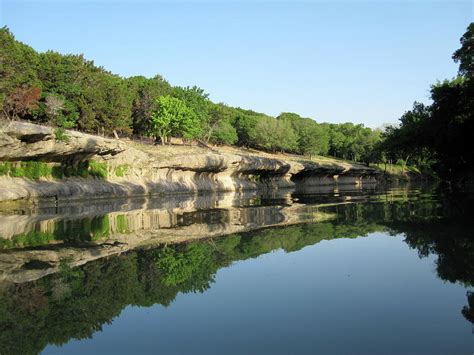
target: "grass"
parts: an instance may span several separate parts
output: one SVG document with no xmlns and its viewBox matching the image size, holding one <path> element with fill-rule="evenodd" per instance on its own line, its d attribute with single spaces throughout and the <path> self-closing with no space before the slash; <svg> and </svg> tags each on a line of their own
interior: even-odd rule
<svg viewBox="0 0 474 355">
<path fill-rule="evenodd" d="M 65 128 L 60 127 L 59 128 L 55 128 L 54 131 L 55 139 L 59 141 L 65 142 L 65 143 L 69 142 L 69 137 L 66 133 L 64 129 Z"/>
<path fill-rule="evenodd" d="M 38 179 L 44 177 L 50 177 L 52 174 L 52 166 L 51 166 L 44 162 L 32 161 L 27 161 L 23 162 L 4 162 L 0 163 L 0 176 L 22 177 L 32 179 Z"/>
<path fill-rule="evenodd" d="M 412 174 L 421 175 L 421 173 L 419 169 L 413 166 L 405 166 L 398 164 L 388 164 L 378 163 L 376 164 L 370 164 L 370 166 L 379 170 L 386 173 L 387 174 L 400 177 L 407 177 L 408 174 Z"/>
<path fill-rule="evenodd" d="M 106 179 L 108 175 L 108 167 L 106 163 L 99 162 L 91 160 L 93 161 L 83 161 L 76 164 L 69 164 L 53 165 L 49 163 L 37 161 L 7 162 L 0 162 L 0 176 L 7 176 L 37 180 L 41 178 L 53 178 L 60 179 L 66 177 L 82 177 L 86 178 L 90 176 Z M 123 166 L 121 171 L 125 172 L 126 170 Z"/>
<path fill-rule="evenodd" d="M 106 179 L 108 175 L 108 170 L 107 165 L 108 164 L 95 161 L 93 161 L 93 160 L 89 162 L 89 175 L 101 178 Z"/>
<path fill-rule="evenodd" d="M 118 165 L 115 169 L 115 175 L 118 177 L 124 177 L 124 176 L 128 170 L 129 169 L 129 165 L 125 164 L 123 165 Z"/>
</svg>

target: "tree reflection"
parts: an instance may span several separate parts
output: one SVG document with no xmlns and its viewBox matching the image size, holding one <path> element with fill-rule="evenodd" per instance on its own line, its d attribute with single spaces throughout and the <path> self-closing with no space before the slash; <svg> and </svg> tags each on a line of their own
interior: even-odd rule
<svg viewBox="0 0 474 355">
<path fill-rule="evenodd" d="M 72 338 L 79 339 L 89 338 L 121 313 L 122 309 L 128 305 L 149 306 L 156 304 L 170 306 L 178 293 L 203 292 L 211 287 L 217 271 L 239 260 L 246 260 L 279 249 L 292 252 L 321 241 L 342 238 L 357 238 L 376 231 L 387 231 L 393 234 L 403 233 L 409 246 L 418 250 L 420 258 L 433 253 L 437 255 L 437 272 L 439 277 L 450 282 L 459 282 L 467 287 L 474 285 L 474 243 L 470 236 L 471 226 L 469 219 L 472 207 L 449 201 L 430 199 L 416 200 L 404 199 L 369 203 L 358 203 L 326 207 L 327 212 L 336 213 L 337 218 L 331 221 L 265 229 L 255 232 L 242 233 L 205 241 L 164 246 L 155 249 L 131 251 L 121 255 L 97 260 L 73 269 L 66 266 L 60 268 L 60 272 L 29 283 L 4 286 L 0 293 L 0 335 L 1 353 L 38 353 L 49 344 L 62 345 Z M 462 309 L 462 315 L 473 323 L 474 293 L 468 292 L 468 305 Z M 99 236 L 101 231 L 108 230 L 107 221 L 98 221 L 89 227 Z"/>
</svg>

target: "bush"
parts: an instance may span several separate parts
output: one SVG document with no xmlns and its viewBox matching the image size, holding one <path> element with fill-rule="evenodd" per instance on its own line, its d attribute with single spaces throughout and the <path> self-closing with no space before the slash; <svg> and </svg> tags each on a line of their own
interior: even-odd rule
<svg viewBox="0 0 474 355">
<path fill-rule="evenodd" d="M 106 179 L 108 175 L 107 165 L 108 164 L 95 161 L 93 161 L 93 160 L 89 162 L 89 175 L 101 178 Z"/>
<path fill-rule="evenodd" d="M 45 162 L 31 161 L 25 161 L 27 162 L 15 163 L 11 163 L 7 162 L 0 165 L 0 175 L 9 175 L 13 177 L 22 177 L 32 179 L 38 179 L 44 177 L 50 177 L 52 173 L 52 167 Z"/>
<path fill-rule="evenodd" d="M 50 177 L 51 175 L 52 169 L 47 163 L 35 161 L 27 161 L 29 162 L 25 162 L 21 163 L 24 173 L 24 177 L 31 179 L 38 179 L 42 177 Z"/>
</svg>

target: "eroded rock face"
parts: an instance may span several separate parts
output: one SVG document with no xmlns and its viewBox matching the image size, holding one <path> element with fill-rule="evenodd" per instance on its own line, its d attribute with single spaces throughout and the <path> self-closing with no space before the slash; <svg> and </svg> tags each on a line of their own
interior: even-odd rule
<svg viewBox="0 0 474 355">
<path fill-rule="evenodd" d="M 141 149 L 133 143 L 115 139 L 108 139 L 73 131 L 67 131 L 68 142 L 56 140 L 53 128 L 22 122 L 2 121 L 0 125 L 0 160 L 7 161 L 37 160 L 60 163 L 94 159 L 107 164 L 109 171 L 108 180 L 92 178 L 70 178 L 58 180 L 50 179 L 34 180 L 6 177 L 0 177 L 0 201 L 55 199 L 74 199 L 174 193 L 179 192 L 222 191 L 237 191 L 267 188 L 279 188 L 294 187 L 299 185 L 312 186 L 343 184 L 351 184 L 358 185 L 376 182 L 376 171 L 370 168 L 345 162 L 330 161 L 317 163 L 273 158 L 258 155 L 225 153 L 205 149 L 187 150 L 175 149 L 176 154 L 166 154 L 158 147 L 147 149 Z M 114 170 L 120 166 L 127 166 L 126 171 L 118 177 Z"/>
<path fill-rule="evenodd" d="M 64 142 L 55 139 L 54 128 L 42 126 L 25 122 L 9 121 L 0 121 L 0 160 L 9 161 L 32 160 L 39 160 L 49 162 L 60 162 L 75 159 L 86 159 L 94 156 L 115 155 L 126 150 L 127 146 L 123 142 L 116 140 L 108 139 L 73 131 L 68 131 L 68 141 Z"/>
</svg>

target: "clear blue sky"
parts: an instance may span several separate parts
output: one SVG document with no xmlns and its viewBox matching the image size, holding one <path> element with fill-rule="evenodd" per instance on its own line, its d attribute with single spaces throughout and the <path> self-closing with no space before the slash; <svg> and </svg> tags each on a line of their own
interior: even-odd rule
<svg viewBox="0 0 474 355">
<path fill-rule="evenodd" d="M 328 2 L 312 1 L 177 1 L 173 2 L 93 1 L 18 1 L 0 0 L 0 22 L 11 29 L 17 39 L 40 51 L 51 49 L 64 53 L 82 53 L 90 60 L 121 76 L 162 74 L 172 85 L 197 85 L 209 92 L 212 100 L 275 115 L 285 111 L 295 112 L 318 121 L 335 122 L 351 121 L 377 127 L 387 122 L 395 122 L 404 111 L 410 108 L 414 100 L 429 102 L 429 86 L 438 79 L 451 78 L 456 74 L 457 66 L 451 59 L 452 52 L 459 47 L 459 39 L 473 18 L 473 1 L 373 1 L 367 2 L 345 1 Z"/>
</svg>

